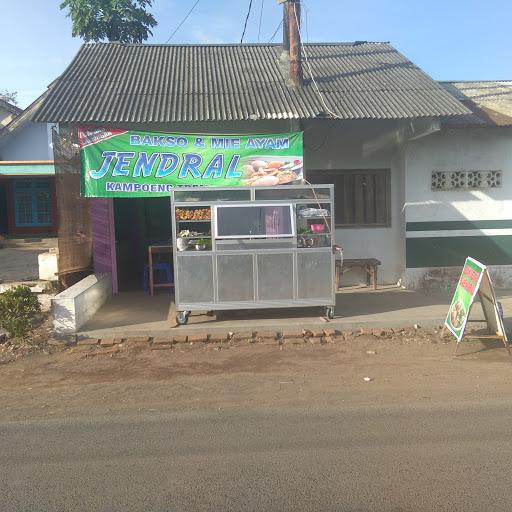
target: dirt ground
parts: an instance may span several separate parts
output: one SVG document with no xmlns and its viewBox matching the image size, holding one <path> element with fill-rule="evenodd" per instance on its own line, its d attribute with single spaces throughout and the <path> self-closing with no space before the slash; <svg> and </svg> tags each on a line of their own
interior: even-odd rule
<svg viewBox="0 0 512 512">
<path fill-rule="evenodd" d="M 369 334 L 348 333 L 334 343 L 306 342 L 300 339 L 286 341 L 283 345 L 268 341 L 258 343 L 240 342 L 177 344 L 166 350 L 151 350 L 148 344 L 125 344 L 116 352 L 95 347 L 56 348 L 51 346 L 33 351 L 27 350 L 16 359 L 5 347 L 0 362 L 0 421 L 40 418 L 152 412 L 176 412 L 212 409 L 376 403 L 407 401 L 480 400 L 509 398 L 512 379 L 512 359 L 498 343 L 464 342 L 455 358 L 455 341 L 441 340 L 438 330 L 421 330 L 380 337 Z"/>
</svg>

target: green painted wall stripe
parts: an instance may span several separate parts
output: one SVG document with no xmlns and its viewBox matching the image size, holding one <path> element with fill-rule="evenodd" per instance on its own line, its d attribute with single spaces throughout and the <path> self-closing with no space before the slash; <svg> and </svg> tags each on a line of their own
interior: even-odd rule
<svg viewBox="0 0 512 512">
<path fill-rule="evenodd" d="M 22 175 L 55 175 L 55 168 L 54 164 L 31 164 L 9 165 L 2 165 L 0 161 L 0 175 L 7 175 L 11 176 Z"/>
<path fill-rule="evenodd" d="M 487 265 L 512 265 L 512 235 L 504 235 L 502 236 L 483 236 L 449 237 L 406 238 L 406 264 L 407 268 L 462 266 L 468 255 Z"/>
<path fill-rule="evenodd" d="M 426 222 L 408 222 L 406 225 L 406 231 L 430 231 L 453 230 L 489 229 L 512 228 L 512 220 L 494 220 L 472 221 L 466 220 L 464 221 L 448 221 Z"/>
</svg>

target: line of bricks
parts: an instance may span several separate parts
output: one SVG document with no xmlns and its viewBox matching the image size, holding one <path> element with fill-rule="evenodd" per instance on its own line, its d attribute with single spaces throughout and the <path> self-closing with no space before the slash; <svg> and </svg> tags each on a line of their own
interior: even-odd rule
<svg viewBox="0 0 512 512">
<path fill-rule="evenodd" d="M 301 329 L 303 330 L 283 331 L 272 330 L 264 331 L 255 331 L 229 332 L 225 334 L 212 334 L 208 333 L 197 335 L 177 335 L 166 337 L 148 337 L 142 336 L 138 337 L 116 338 L 90 338 L 77 340 L 76 346 L 83 347 L 92 347 L 109 348 L 122 345 L 135 346 L 139 346 L 143 347 L 148 346 L 152 349 L 160 349 L 171 348 L 173 345 L 183 343 L 208 343 L 241 342 L 259 343 L 267 341 L 275 341 L 282 343 L 292 340 L 301 340 L 305 342 L 312 340 L 319 340 L 325 342 L 335 342 L 336 339 L 344 339 L 345 337 L 341 331 L 328 329 L 316 330 Z"/>
</svg>

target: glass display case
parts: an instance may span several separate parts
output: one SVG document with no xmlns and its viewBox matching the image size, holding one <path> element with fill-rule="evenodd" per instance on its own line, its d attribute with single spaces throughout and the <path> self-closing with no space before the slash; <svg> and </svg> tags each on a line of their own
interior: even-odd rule
<svg viewBox="0 0 512 512">
<path fill-rule="evenodd" d="M 171 205 L 173 226 L 177 322 L 185 325 L 192 310 L 216 310 L 324 306 L 328 317 L 333 317 L 335 301 L 333 233 L 331 220 L 334 214 L 333 185 L 294 185 L 268 187 L 200 190 L 196 188 L 178 189 L 172 192 Z"/>
</svg>

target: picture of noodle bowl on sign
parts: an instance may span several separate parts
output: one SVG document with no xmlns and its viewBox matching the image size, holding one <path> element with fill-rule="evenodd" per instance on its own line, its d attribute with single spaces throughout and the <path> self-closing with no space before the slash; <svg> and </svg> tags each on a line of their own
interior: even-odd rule
<svg viewBox="0 0 512 512">
<path fill-rule="evenodd" d="M 456 329 L 460 329 L 463 325 L 465 318 L 466 314 L 466 310 L 462 301 L 459 297 L 452 305 L 449 315 L 450 315 L 450 321 L 452 326 Z"/>
<path fill-rule="evenodd" d="M 278 158 L 274 156 L 270 157 L 259 157 L 247 157 L 242 160 L 240 168 L 242 172 L 242 185 L 251 186 L 271 186 L 287 184 L 297 184 L 301 182 L 303 177 L 303 158 L 290 156 Z"/>
</svg>

